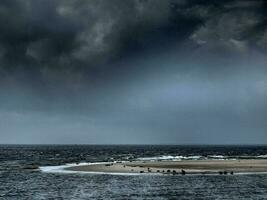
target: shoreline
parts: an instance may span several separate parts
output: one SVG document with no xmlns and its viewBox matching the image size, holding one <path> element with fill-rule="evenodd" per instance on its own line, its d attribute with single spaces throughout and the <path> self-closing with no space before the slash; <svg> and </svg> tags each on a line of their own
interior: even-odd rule
<svg viewBox="0 0 267 200">
<path fill-rule="evenodd" d="M 135 161 L 131 162 L 127 161 L 117 162 L 93 163 L 86 163 L 64 167 L 63 169 L 67 172 L 87 173 L 104 174 L 131 174 L 135 175 L 140 174 L 161 174 L 184 175 L 188 174 L 195 175 L 210 175 L 217 174 L 222 175 L 231 174 L 248 174 L 263 173 L 267 173 L 267 159 L 248 159 L 246 160 L 197 160 L 175 161 Z"/>
</svg>

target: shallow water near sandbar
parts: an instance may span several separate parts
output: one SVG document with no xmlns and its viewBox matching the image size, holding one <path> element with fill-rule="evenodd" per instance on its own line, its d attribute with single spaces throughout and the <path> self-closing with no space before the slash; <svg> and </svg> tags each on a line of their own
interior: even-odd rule
<svg viewBox="0 0 267 200">
<path fill-rule="evenodd" d="M 217 159 L 228 158 L 261 158 L 267 155 L 267 146 L 132 146 L 113 146 L 71 145 L 66 146 L 48 145 L 34 146 L 2 145 L 0 148 L 0 199 L 267 199 L 267 174 L 251 174 L 239 176 L 200 176 L 136 176 L 126 175 L 120 176 L 105 174 L 55 173 L 45 173 L 39 170 L 32 169 L 28 166 L 56 166 L 79 162 L 108 162 L 114 160 L 121 160 L 145 158 L 162 157 L 170 158 L 179 156 L 190 157 L 193 159 L 206 158 L 210 155 L 219 155 Z"/>
</svg>

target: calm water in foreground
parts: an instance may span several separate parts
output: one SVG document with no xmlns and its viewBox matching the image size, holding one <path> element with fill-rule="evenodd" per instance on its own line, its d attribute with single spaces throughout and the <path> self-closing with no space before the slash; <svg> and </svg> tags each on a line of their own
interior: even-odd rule
<svg viewBox="0 0 267 200">
<path fill-rule="evenodd" d="M 32 166 L 51 166 L 77 162 L 92 162 L 135 159 L 147 157 L 170 156 L 183 156 L 186 158 L 198 159 L 217 158 L 251 158 L 255 159 L 262 158 L 267 158 L 267 146 L 100 146 L 84 145 L 66 146 L 48 145 L 36 146 L 2 145 L 0 148 L 0 199 L 117 199 L 206 199 L 267 199 L 267 174 L 223 176 L 216 175 L 210 176 L 174 176 L 170 175 L 152 176 L 146 175 L 130 176 L 82 174 L 43 173 L 42 171 L 26 169 Z"/>
</svg>

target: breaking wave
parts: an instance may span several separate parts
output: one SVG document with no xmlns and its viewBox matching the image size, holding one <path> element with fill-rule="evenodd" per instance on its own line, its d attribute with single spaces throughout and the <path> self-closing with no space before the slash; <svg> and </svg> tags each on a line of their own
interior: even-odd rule
<svg viewBox="0 0 267 200">
<path fill-rule="evenodd" d="M 215 155 L 210 155 L 204 156 L 200 155 L 188 156 L 182 156 L 162 155 L 163 156 L 147 157 L 141 157 L 137 158 L 137 160 L 142 161 L 173 161 L 192 160 L 229 160 L 246 159 L 267 159 L 267 155 L 248 156 L 233 156 Z"/>
</svg>

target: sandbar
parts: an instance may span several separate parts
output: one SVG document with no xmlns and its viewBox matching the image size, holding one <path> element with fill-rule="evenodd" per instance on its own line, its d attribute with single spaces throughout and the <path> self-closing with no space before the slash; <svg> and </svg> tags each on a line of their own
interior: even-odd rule
<svg viewBox="0 0 267 200">
<path fill-rule="evenodd" d="M 267 172 L 267 159 L 243 159 L 239 160 L 196 160 L 174 161 L 133 161 L 131 162 L 127 161 L 123 162 L 101 163 L 92 163 L 89 165 L 73 166 L 64 169 L 66 170 L 86 172 L 92 172 L 115 173 L 141 173 L 145 174 L 147 173 L 170 174 L 179 174 L 183 175 L 188 174 L 229 174 L 242 173 Z"/>
</svg>

